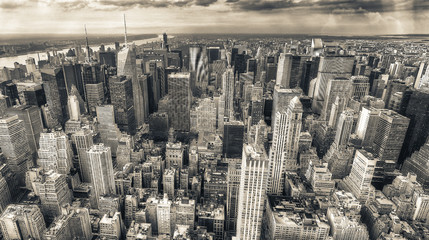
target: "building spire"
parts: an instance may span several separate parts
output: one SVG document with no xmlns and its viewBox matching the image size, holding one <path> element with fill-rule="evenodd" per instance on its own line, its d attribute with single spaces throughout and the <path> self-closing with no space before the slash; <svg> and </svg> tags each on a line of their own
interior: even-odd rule
<svg viewBox="0 0 429 240">
<path fill-rule="evenodd" d="M 88 38 L 86 26 L 86 23 L 84 26 L 85 30 L 86 42 L 87 58 L 88 63 L 90 60 L 90 50 Z"/>
<path fill-rule="evenodd" d="M 124 15 L 124 23 L 125 37 L 125 45 L 127 45 L 127 33 L 126 22 L 125 13 Z"/>
</svg>

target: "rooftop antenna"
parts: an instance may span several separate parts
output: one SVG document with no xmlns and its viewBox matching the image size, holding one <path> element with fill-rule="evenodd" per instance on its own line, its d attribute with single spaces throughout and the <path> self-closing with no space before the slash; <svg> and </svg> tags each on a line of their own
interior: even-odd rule
<svg viewBox="0 0 429 240">
<path fill-rule="evenodd" d="M 127 33 L 126 22 L 125 13 L 124 15 L 124 22 L 125 36 L 125 45 L 127 45 Z"/>
<path fill-rule="evenodd" d="M 87 58 L 88 63 L 90 60 L 90 51 L 88 38 L 87 34 L 86 23 L 84 26 L 85 30 L 86 42 Z"/>
</svg>

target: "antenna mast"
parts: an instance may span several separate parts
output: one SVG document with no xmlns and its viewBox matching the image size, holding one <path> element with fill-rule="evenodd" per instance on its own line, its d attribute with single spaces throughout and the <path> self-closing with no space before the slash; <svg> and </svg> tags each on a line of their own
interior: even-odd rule
<svg viewBox="0 0 429 240">
<path fill-rule="evenodd" d="M 127 33 L 126 22 L 125 13 L 124 15 L 124 22 L 125 36 L 125 45 L 127 45 Z"/>
</svg>

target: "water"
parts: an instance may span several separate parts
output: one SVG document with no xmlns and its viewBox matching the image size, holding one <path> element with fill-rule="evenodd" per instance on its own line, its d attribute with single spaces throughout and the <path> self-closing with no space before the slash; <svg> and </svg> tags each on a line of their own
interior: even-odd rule
<svg viewBox="0 0 429 240">
<path fill-rule="evenodd" d="M 25 60 L 31 57 L 35 59 L 37 64 L 38 59 L 38 54 L 37 52 L 35 53 L 31 53 L 20 55 L 9 57 L 4 57 L 0 58 L 0 68 L 6 67 L 10 68 L 14 68 L 14 63 L 17 62 L 21 64 L 25 64 Z M 137 46 L 148 43 L 153 42 L 161 41 L 162 37 L 161 35 L 155 38 L 154 38 L 138 40 L 134 41 L 135 45 Z M 47 53 L 46 51 L 44 52 L 39 52 L 40 61 L 41 60 L 47 60 Z M 91 45 L 90 48 L 94 51 L 98 51 L 100 46 L 98 45 Z M 115 45 L 113 44 L 104 45 L 106 50 L 110 47 L 111 49 L 115 49 Z M 65 48 L 67 49 L 58 50 L 57 53 L 67 53 L 70 48 Z M 52 51 L 50 51 L 50 55 L 52 56 L 53 55 Z M 173 36 L 168 36 L 171 37 Z"/>
</svg>

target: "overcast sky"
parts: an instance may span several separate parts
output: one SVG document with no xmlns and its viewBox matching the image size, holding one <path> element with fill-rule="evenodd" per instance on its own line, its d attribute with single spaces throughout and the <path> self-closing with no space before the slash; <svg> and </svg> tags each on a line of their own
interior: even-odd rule
<svg viewBox="0 0 429 240">
<path fill-rule="evenodd" d="M 0 0 L 0 33 L 72 33 L 81 34 L 85 23 L 90 33 L 121 33 L 123 28 L 123 14 L 126 14 L 129 34 L 153 33 L 167 32 L 172 33 L 288 33 L 356 35 L 428 33 L 429 33 L 429 1 L 424 0 L 249 0 Z"/>
</svg>

